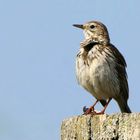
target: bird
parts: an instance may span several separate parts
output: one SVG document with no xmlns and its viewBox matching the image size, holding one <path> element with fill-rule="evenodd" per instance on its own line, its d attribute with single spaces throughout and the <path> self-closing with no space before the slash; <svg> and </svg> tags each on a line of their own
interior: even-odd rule
<svg viewBox="0 0 140 140">
<path fill-rule="evenodd" d="M 85 108 L 83 110 L 85 115 L 90 114 L 104 114 L 107 107 L 110 101 L 113 99 L 116 101 L 122 113 L 131 113 L 131 111 L 128 105 L 129 91 L 127 76 L 126 68 L 127 66 L 126 62 L 123 56 L 117 48 L 112 44 L 111 44 L 109 35 L 107 27 L 101 22 L 99 21 L 90 21 L 83 24 L 73 24 L 73 26 L 82 29 L 84 34 L 84 39 L 80 44 L 80 48 L 78 53 L 76 57 L 76 77 L 78 81 L 78 83 L 94 97 L 95 97 L 96 101 L 90 108 L 83 107 Z M 94 108 L 95 106 L 99 101 L 103 106 L 102 110 L 97 112 Z"/>
</svg>

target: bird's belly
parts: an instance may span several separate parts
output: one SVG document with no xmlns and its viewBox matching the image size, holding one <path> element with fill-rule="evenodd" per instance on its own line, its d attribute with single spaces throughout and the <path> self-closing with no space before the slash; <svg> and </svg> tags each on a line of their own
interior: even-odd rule
<svg viewBox="0 0 140 140">
<path fill-rule="evenodd" d="M 117 77 L 117 74 L 115 70 L 115 64 L 114 64 L 110 62 L 109 63 L 111 64 L 109 64 L 105 61 L 99 60 L 101 61 L 95 60 L 91 65 L 89 73 L 90 77 L 90 83 L 92 83 L 95 96 L 97 97 L 95 98 L 101 99 L 99 98 L 103 99 L 107 99 L 111 97 L 112 98 L 116 96 L 119 92 L 119 85 Z"/>
<path fill-rule="evenodd" d="M 96 60 L 95 60 L 90 64 L 86 65 L 85 66 L 84 61 L 78 62 L 78 66 L 76 66 L 76 70 L 77 78 L 80 84 L 81 85 L 95 97 L 95 98 L 100 99 L 108 99 L 110 96 L 111 98 L 115 97 L 118 92 L 119 88 L 118 86 L 119 86 L 115 71 L 113 64 L 111 65 L 113 66 L 109 66 L 108 63 L 105 62 L 101 60 L 100 61 Z"/>
<path fill-rule="evenodd" d="M 89 71 L 89 66 L 87 65 L 83 59 L 79 58 L 76 60 L 76 76 L 79 84 L 92 94 L 93 94 L 93 85 L 89 82 L 91 81 L 90 78 L 89 73 L 90 69 Z"/>
</svg>

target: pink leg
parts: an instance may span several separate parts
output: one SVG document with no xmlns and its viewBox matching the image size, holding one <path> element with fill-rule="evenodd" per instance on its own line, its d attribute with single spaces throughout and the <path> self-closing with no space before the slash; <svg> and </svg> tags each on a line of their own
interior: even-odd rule
<svg viewBox="0 0 140 140">
<path fill-rule="evenodd" d="M 109 98 L 106 104 L 101 112 L 95 112 L 95 110 L 93 115 L 96 114 L 97 115 L 104 114 L 105 111 L 108 105 L 112 98 Z"/>
</svg>

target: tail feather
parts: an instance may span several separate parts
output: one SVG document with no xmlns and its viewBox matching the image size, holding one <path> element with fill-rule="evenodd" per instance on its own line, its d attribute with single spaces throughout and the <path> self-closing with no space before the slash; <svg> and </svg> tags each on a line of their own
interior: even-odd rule
<svg viewBox="0 0 140 140">
<path fill-rule="evenodd" d="M 131 113 L 131 109 L 129 107 L 127 103 L 127 101 L 119 101 L 117 102 L 119 106 L 122 113 Z"/>
<path fill-rule="evenodd" d="M 127 104 L 123 107 L 119 109 L 121 109 L 121 112 L 130 113 L 131 113 L 131 111 L 128 105 Z"/>
<path fill-rule="evenodd" d="M 107 104 L 106 100 L 102 100 L 104 99 L 100 100 L 100 103 L 103 105 L 101 106 L 105 106 Z"/>
</svg>

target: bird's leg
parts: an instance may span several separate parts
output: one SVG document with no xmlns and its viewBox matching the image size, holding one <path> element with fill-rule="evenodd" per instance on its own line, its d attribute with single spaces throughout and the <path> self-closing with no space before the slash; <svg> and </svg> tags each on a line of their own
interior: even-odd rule
<svg viewBox="0 0 140 140">
<path fill-rule="evenodd" d="M 97 99 L 95 103 L 89 108 L 84 107 L 83 109 L 84 115 L 96 113 L 94 110 L 95 105 L 97 104 L 99 100 Z"/>
<path fill-rule="evenodd" d="M 109 98 L 107 102 L 102 111 L 98 112 L 95 112 L 95 110 L 93 116 L 94 114 L 97 115 L 104 114 L 105 111 L 108 105 L 112 98 Z"/>
</svg>

